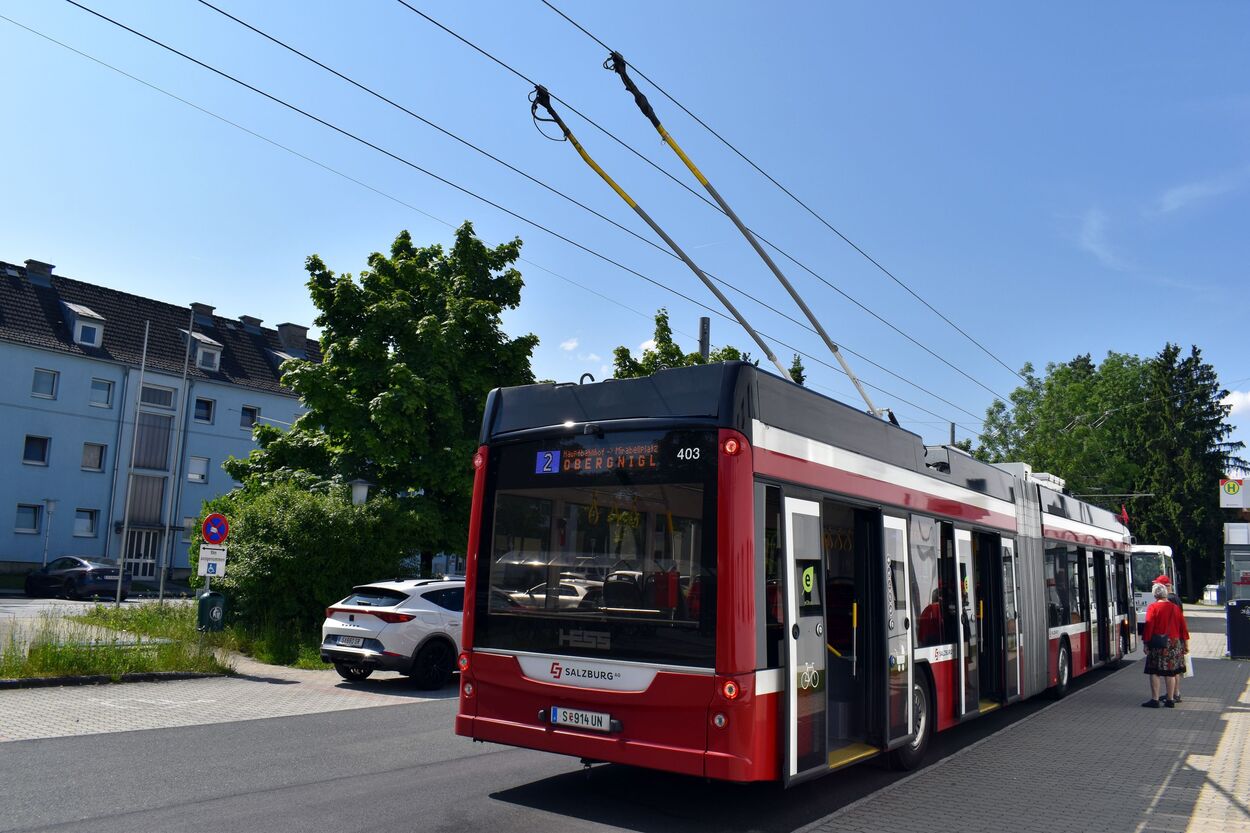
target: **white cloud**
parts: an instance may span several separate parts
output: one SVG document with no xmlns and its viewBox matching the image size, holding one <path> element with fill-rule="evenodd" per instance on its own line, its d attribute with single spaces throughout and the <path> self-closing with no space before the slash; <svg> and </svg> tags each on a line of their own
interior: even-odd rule
<svg viewBox="0 0 1250 833">
<path fill-rule="evenodd" d="M 602 357 L 596 353 L 592 352 L 587 354 L 578 354 L 578 360 L 592 363 L 602 361 Z"/>
<path fill-rule="evenodd" d="M 568 352 L 575 350 L 579 345 L 579 340 L 576 336 L 560 343 L 561 349 Z"/>
<path fill-rule="evenodd" d="M 1092 255 L 1106 268 L 1123 271 L 1128 269 L 1128 265 L 1120 255 L 1116 253 L 1106 239 L 1107 216 L 1101 209 L 1091 208 L 1084 215 L 1078 240 L 1080 247 Z"/>
<path fill-rule="evenodd" d="M 640 351 L 654 350 L 657 345 L 655 339 L 649 339 L 643 342 L 639 347 Z"/>
<path fill-rule="evenodd" d="M 1250 390 L 1245 391 L 1231 391 L 1228 396 L 1221 400 L 1222 404 L 1227 405 L 1231 405 L 1230 415 L 1245 414 L 1250 414 Z"/>
<path fill-rule="evenodd" d="M 1207 179 L 1182 184 L 1166 190 L 1158 198 L 1152 210 L 1157 214 L 1167 214 L 1187 208 L 1194 204 L 1237 190 L 1250 181 L 1250 166 Z"/>
</svg>

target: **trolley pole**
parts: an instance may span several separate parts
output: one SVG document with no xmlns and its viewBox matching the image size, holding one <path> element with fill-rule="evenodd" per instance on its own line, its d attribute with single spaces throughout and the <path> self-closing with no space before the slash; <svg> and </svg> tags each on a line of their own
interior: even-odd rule
<svg viewBox="0 0 1250 833">
<path fill-rule="evenodd" d="M 669 146 L 716 202 L 749 243 L 807 318 L 853 384 L 866 405 L 867 412 L 880 418 L 884 412 L 878 410 L 858 378 L 845 359 L 838 346 L 830 337 L 819 320 L 755 236 L 662 125 L 647 98 L 628 75 L 626 61 L 620 53 L 613 51 L 603 66 L 617 74 L 633 97 L 638 107 L 660 135 L 665 144 Z"/>
<path fill-rule="evenodd" d="M 680 246 L 652 219 L 649 214 L 608 175 L 587 152 L 553 108 L 548 90 L 543 85 L 537 85 L 531 97 L 531 112 L 534 119 L 556 124 L 562 132 L 564 139 L 572 145 L 586 164 L 607 183 L 664 242 L 701 281 L 750 336 L 765 355 L 774 365 L 784 380 L 793 381 L 788 370 L 780 361 L 769 346 L 751 326 L 732 303 L 694 262 Z M 537 114 L 540 107 L 549 115 L 545 119 Z"/>
</svg>

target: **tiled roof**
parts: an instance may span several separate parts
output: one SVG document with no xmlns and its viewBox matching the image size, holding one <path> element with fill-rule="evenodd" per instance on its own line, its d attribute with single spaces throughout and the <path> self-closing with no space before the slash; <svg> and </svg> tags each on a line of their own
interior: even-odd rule
<svg viewBox="0 0 1250 833">
<path fill-rule="evenodd" d="M 147 358 L 148 366 L 165 373 L 182 374 L 186 332 L 191 309 L 55 275 L 43 279 L 50 287 L 31 281 L 25 268 L 0 261 L 0 340 L 138 366 L 143 350 L 145 320 L 151 322 Z M 237 320 L 214 315 L 206 326 L 199 315 L 193 331 L 223 345 L 218 372 L 210 372 L 196 366 L 193 358 L 188 372 L 192 377 L 239 385 L 250 389 L 293 395 L 280 381 L 279 365 L 292 351 L 281 343 L 277 330 L 270 328 L 247 329 Z M 93 349 L 76 343 L 61 303 L 87 308 L 105 320 L 102 346 Z M 318 341 L 305 339 L 304 357 L 317 362 L 321 359 Z"/>
</svg>

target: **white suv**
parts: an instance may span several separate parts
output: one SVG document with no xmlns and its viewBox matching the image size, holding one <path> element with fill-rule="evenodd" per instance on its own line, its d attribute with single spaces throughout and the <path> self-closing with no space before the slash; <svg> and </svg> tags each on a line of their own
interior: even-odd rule
<svg viewBox="0 0 1250 833">
<path fill-rule="evenodd" d="M 463 579 L 416 579 L 387 581 L 355 587 L 349 596 L 326 610 L 326 618 L 322 628 L 321 659 L 332 663 L 343 678 L 350 681 L 363 681 L 376 669 L 394 670 L 409 675 L 424 689 L 437 689 L 445 685 L 453 673 L 460 648 L 460 636 L 465 584 Z"/>
</svg>

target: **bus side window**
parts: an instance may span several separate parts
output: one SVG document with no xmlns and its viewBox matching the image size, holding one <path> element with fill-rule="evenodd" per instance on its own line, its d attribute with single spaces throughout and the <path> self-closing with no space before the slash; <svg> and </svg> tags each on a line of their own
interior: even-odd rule
<svg viewBox="0 0 1250 833">
<path fill-rule="evenodd" d="M 941 547 L 939 526 L 932 518 L 912 515 L 910 535 L 912 550 L 911 590 L 913 599 L 913 611 L 917 611 L 916 647 L 940 646 L 944 639 L 945 621 L 942 606 L 939 564 Z"/>
</svg>

